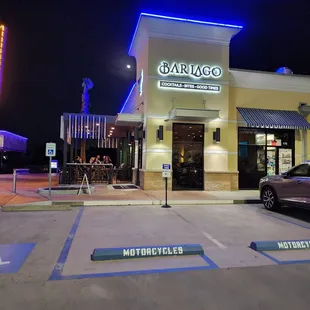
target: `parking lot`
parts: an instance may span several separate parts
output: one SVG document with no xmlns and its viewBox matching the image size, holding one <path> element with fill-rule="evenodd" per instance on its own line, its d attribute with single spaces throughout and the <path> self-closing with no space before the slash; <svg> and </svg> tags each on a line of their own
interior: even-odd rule
<svg viewBox="0 0 310 310">
<path fill-rule="evenodd" d="M 40 212 L 0 213 L 0 298 L 7 309 L 14 309 L 21 305 L 25 309 L 55 309 L 55 304 L 62 307 L 81 309 L 86 306 L 85 301 L 90 299 L 94 310 L 101 299 L 115 309 L 122 308 L 129 302 L 132 308 L 141 291 L 149 290 L 135 309 L 154 309 L 146 301 L 153 297 L 159 305 L 172 306 L 170 297 L 178 296 L 178 290 L 187 288 L 185 295 L 190 299 L 205 287 L 212 290 L 220 289 L 229 295 L 248 286 L 258 290 L 263 289 L 266 282 L 277 292 L 282 286 L 282 292 L 288 289 L 283 282 L 287 275 L 287 281 L 295 282 L 296 289 L 305 282 L 304 273 L 309 270 L 310 250 L 277 252 L 258 252 L 249 248 L 251 241 L 286 240 L 310 240 L 310 214 L 303 210 L 284 209 L 281 213 L 266 212 L 261 205 L 208 205 L 206 206 L 176 206 L 170 209 L 163 209 L 157 206 L 103 207 L 76 207 L 72 211 L 56 212 Z M 204 255 L 145 258 L 98 262 L 91 261 L 90 256 L 95 248 L 139 247 L 144 246 L 167 246 L 176 244 L 200 244 L 204 250 Z M 169 287 L 169 295 L 159 297 L 149 295 L 160 283 L 161 289 Z M 253 297 L 242 301 L 242 306 L 235 309 L 251 309 Z M 265 300 L 273 299 L 277 305 L 282 301 L 269 292 L 264 295 Z M 203 296 L 197 299 L 197 307 L 207 302 L 211 306 L 216 301 L 205 301 Z M 308 297 L 304 298 L 298 301 L 302 310 Z M 229 298 L 225 301 L 218 297 L 218 303 L 230 305 Z M 295 292 L 293 299 L 300 297 L 303 291 Z M 180 303 L 179 309 L 184 309 L 185 304 Z M 263 296 L 254 296 L 259 301 Z M 284 303 L 284 308 L 291 303 Z"/>
</svg>

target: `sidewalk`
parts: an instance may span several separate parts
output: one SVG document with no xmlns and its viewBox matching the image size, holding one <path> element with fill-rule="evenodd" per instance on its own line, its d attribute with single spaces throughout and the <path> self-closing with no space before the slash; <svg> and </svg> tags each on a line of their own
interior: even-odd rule
<svg viewBox="0 0 310 310">
<path fill-rule="evenodd" d="M 79 195 L 75 194 L 52 194 L 52 201 L 49 201 L 47 196 L 36 193 L 38 188 L 47 187 L 48 185 L 47 175 L 41 175 L 19 176 L 17 183 L 17 194 L 12 193 L 12 175 L 0 175 L 0 206 L 6 206 L 35 205 L 39 206 L 60 205 L 90 205 L 94 206 L 115 205 L 160 205 L 164 204 L 165 194 L 164 190 L 152 190 L 146 191 L 139 189 L 115 189 L 110 185 L 95 185 L 95 191 L 92 195 L 84 194 Z M 259 203 L 259 192 L 255 190 L 249 191 L 172 191 L 168 191 L 168 204 L 173 205 L 185 205 L 220 204 L 243 203 Z M 56 174 L 52 179 L 53 186 L 58 185 L 58 178 Z"/>
</svg>

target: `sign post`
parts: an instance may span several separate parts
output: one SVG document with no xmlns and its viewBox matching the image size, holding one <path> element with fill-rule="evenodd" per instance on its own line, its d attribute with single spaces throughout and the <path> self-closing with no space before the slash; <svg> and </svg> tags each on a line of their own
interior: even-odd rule
<svg viewBox="0 0 310 310">
<path fill-rule="evenodd" d="M 56 155 L 56 144 L 54 143 L 46 143 L 46 147 L 45 152 L 46 157 L 49 157 L 49 200 L 51 200 L 51 169 L 52 157 L 55 157 Z"/>
<path fill-rule="evenodd" d="M 172 206 L 168 205 L 167 200 L 168 182 L 168 178 L 172 177 L 171 176 L 171 165 L 169 164 L 163 164 L 162 167 L 162 176 L 165 180 L 165 204 L 161 206 L 163 207 L 161 208 L 172 208 L 170 207 Z"/>
</svg>

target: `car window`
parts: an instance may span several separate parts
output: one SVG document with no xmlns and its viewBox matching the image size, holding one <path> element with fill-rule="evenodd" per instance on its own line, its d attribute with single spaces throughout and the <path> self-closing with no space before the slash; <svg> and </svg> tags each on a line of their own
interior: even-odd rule
<svg viewBox="0 0 310 310">
<path fill-rule="evenodd" d="M 309 175 L 309 165 L 307 164 L 302 164 L 300 165 L 295 168 L 289 173 L 291 175 L 289 176 L 296 177 L 308 177 Z"/>
</svg>

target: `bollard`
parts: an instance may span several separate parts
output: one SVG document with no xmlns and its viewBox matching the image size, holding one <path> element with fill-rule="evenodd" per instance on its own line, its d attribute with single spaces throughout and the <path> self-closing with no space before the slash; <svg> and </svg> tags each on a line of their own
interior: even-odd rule
<svg viewBox="0 0 310 310">
<path fill-rule="evenodd" d="M 12 189 L 12 193 L 16 193 L 16 184 L 17 174 L 15 168 L 13 171 L 13 180 Z"/>
</svg>

